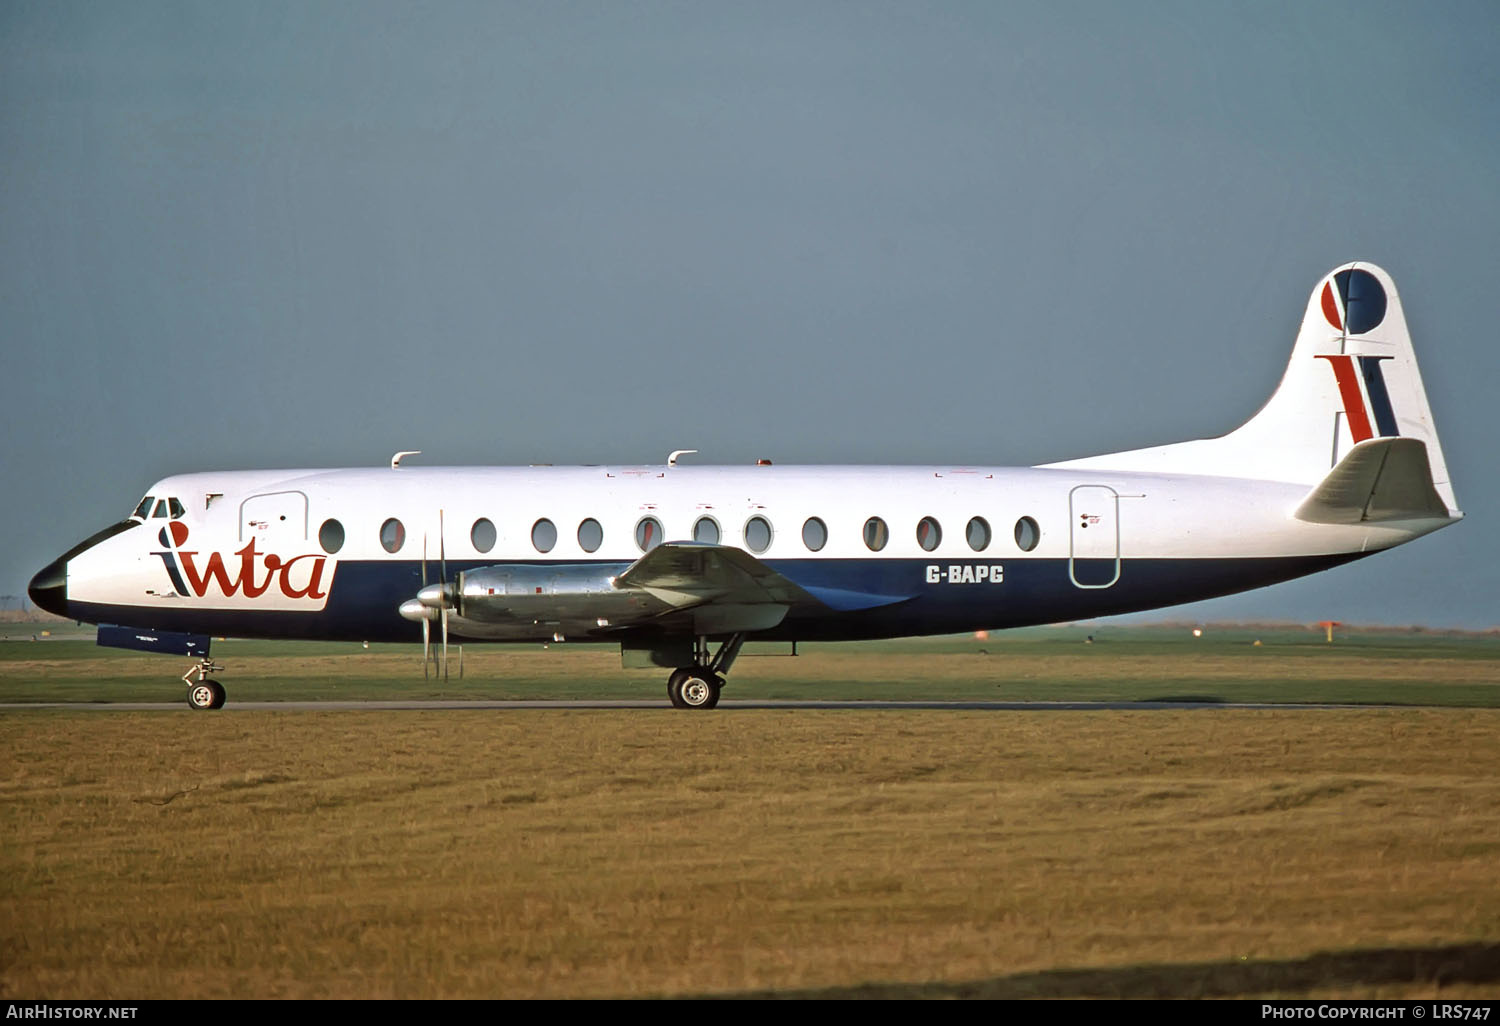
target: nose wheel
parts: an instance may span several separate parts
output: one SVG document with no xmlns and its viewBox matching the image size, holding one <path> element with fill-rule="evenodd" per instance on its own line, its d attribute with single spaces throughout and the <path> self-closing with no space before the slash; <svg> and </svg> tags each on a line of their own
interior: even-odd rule
<svg viewBox="0 0 1500 1026">
<path fill-rule="evenodd" d="M 211 672 L 221 671 L 225 668 L 204 657 L 199 663 L 184 674 L 182 679 L 188 686 L 187 702 L 190 708 L 197 710 L 217 710 L 224 706 L 227 696 L 224 686 L 207 676 Z"/>
<path fill-rule="evenodd" d="M 222 708 L 226 700 L 226 693 L 224 687 L 212 679 L 190 685 L 188 693 L 188 705 L 194 709 L 217 709 Z"/>
</svg>

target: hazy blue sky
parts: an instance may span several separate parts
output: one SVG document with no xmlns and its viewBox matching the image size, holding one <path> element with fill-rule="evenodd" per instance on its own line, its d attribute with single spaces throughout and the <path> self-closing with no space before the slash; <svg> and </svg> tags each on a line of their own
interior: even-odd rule
<svg viewBox="0 0 1500 1026">
<path fill-rule="evenodd" d="M 1466 522 L 1412 545 L 1315 578 L 1163 615 L 1493 626 L 1500 623 L 1495 442 L 1500 204 L 1500 4 L 1473 3 L 770 3 L 0 2 L 0 401 L 6 421 L 0 591 L 21 595 L 31 574 L 74 542 L 128 512 L 152 480 L 172 472 L 243 467 L 381 465 L 395 449 L 424 449 L 427 463 L 659 462 L 671 448 L 698 447 L 701 461 L 1032 463 L 1222 433 L 1254 412 L 1278 382 L 1309 292 L 1325 271 L 1350 258 L 1381 262 L 1399 285 Z"/>
</svg>

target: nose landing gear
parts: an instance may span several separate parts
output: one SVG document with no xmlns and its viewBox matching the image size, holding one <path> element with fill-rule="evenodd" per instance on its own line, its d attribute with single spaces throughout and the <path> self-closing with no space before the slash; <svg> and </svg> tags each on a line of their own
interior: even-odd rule
<svg viewBox="0 0 1500 1026">
<path fill-rule="evenodd" d="M 225 705 L 227 695 L 224 687 L 215 680 L 208 677 L 209 673 L 221 671 L 225 668 L 205 657 L 200 659 L 198 664 L 187 671 L 182 678 L 188 686 L 187 702 L 190 708 L 197 710 L 220 709 Z"/>
</svg>

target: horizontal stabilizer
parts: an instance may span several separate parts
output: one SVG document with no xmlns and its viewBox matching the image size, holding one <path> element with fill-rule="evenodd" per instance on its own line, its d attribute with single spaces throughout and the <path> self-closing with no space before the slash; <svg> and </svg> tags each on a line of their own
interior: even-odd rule
<svg viewBox="0 0 1500 1026">
<path fill-rule="evenodd" d="M 1313 490 L 1297 509 L 1295 516 L 1301 520 L 1315 523 L 1344 524 L 1418 519 L 1449 518 L 1450 510 L 1436 491 L 1426 445 L 1415 438 L 1392 437 L 1367 440 L 1355 445 Z"/>
</svg>

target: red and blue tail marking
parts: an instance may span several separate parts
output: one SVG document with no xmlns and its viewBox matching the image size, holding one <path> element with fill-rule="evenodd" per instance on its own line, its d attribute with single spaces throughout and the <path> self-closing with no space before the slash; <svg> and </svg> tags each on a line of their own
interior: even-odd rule
<svg viewBox="0 0 1500 1026">
<path fill-rule="evenodd" d="M 1381 437 L 1397 437 L 1399 433 L 1380 362 L 1394 358 L 1389 356 L 1320 355 L 1316 358 L 1327 360 L 1333 368 L 1353 440 L 1358 443 L 1374 437 L 1377 429 Z M 1358 361 L 1358 376 L 1355 370 L 1355 361 Z M 1370 425 L 1373 414 L 1374 428 Z M 1365 388 L 1361 393 L 1361 380 Z"/>
</svg>

